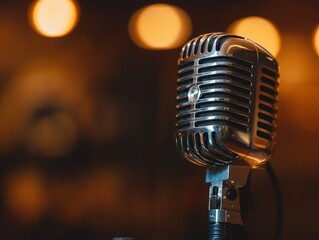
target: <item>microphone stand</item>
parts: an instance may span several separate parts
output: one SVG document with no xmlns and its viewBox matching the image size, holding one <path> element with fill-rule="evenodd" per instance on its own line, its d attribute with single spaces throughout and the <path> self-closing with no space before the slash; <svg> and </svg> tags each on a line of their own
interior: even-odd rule
<svg viewBox="0 0 319 240">
<path fill-rule="evenodd" d="M 245 234 L 244 223 L 242 218 L 239 189 L 245 187 L 251 168 L 250 166 L 226 165 L 207 169 L 206 176 L 206 182 L 211 184 L 209 190 L 209 202 L 208 206 L 209 218 L 209 235 L 208 240 L 245 240 Z"/>
</svg>

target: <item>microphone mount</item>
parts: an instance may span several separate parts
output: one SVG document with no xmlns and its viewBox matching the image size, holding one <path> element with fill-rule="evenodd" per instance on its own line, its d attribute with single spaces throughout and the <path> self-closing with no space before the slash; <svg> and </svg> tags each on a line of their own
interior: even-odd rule
<svg viewBox="0 0 319 240">
<path fill-rule="evenodd" d="M 241 211 L 240 196 L 239 189 L 245 186 L 251 170 L 250 166 L 227 165 L 208 169 L 206 170 L 206 183 L 210 183 L 209 194 L 208 214 L 209 232 L 208 240 L 227 239 L 244 239 L 245 235 L 244 227 L 244 222 L 242 218 Z"/>
<path fill-rule="evenodd" d="M 209 204 L 208 208 L 209 212 L 209 223 L 227 223 L 244 225 L 241 215 L 240 206 L 240 200 L 239 189 L 245 186 L 251 169 L 251 167 L 249 166 L 225 165 L 227 166 L 224 166 L 212 168 L 207 169 L 206 176 L 206 183 L 210 183 L 211 185 L 209 189 Z"/>
</svg>

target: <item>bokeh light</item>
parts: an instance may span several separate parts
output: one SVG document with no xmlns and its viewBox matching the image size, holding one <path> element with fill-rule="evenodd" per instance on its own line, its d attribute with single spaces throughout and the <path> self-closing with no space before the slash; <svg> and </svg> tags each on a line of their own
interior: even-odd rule
<svg viewBox="0 0 319 240">
<path fill-rule="evenodd" d="M 313 42 L 316 53 L 319 55 L 319 24 L 318 24 L 315 29 L 313 37 Z"/>
<path fill-rule="evenodd" d="M 134 43 L 143 48 L 148 49 L 172 49 L 181 46 L 190 36 L 192 29 L 192 24 L 190 19 L 186 12 L 179 8 L 168 4 L 153 4 L 137 11 L 131 18 L 129 24 L 129 33 Z"/>
<path fill-rule="evenodd" d="M 273 23 L 266 19 L 260 17 L 254 16 L 250 16 L 252 17 L 247 17 L 236 21 L 230 25 L 227 31 L 234 34 L 238 35 L 243 36 L 254 41 L 262 46 L 275 56 L 278 54 L 280 47 L 281 41 L 279 32 Z"/>
<path fill-rule="evenodd" d="M 37 0 L 32 6 L 30 10 L 30 17 L 31 23 L 33 27 L 38 33 L 47 37 L 60 37 L 65 35 L 72 31 L 75 26 L 78 20 L 79 16 L 79 8 L 77 3 L 73 0 Z"/>
<path fill-rule="evenodd" d="M 0 154 L 12 151 L 16 146 L 17 142 L 23 143 L 25 149 L 29 154 L 40 156 L 53 158 L 60 157 L 70 154 L 76 145 L 80 136 L 82 131 L 89 131 L 91 125 L 94 120 L 94 106 L 93 101 L 88 92 L 86 83 L 87 79 L 86 71 L 81 71 L 83 65 L 76 62 L 76 57 L 68 57 L 64 54 L 58 57 L 37 57 L 21 67 L 12 77 L 10 83 L 1 97 L 0 111 L 0 115 L 5 117 L 0 118 Z"/>
<path fill-rule="evenodd" d="M 16 170 L 7 174 L 5 177 L 4 196 L 4 202 L 6 206 L 9 210 L 11 214 L 21 221 L 25 223 L 32 223 L 36 221 L 41 217 L 45 210 L 48 204 L 47 192 L 44 177 L 40 172 L 34 169 L 30 168 L 25 168 L 27 169 Z"/>
<path fill-rule="evenodd" d="M 41 109 L 35 114 L 39 114 L 43 115 L 37 118 L 39 119 L 34 119 L 32 126 L 29 129 L 27 140 L 27 146 L 30 152 L 44 156 L 51 157 L 60 157 L 65 155 L 69 153 L 73 148 L 75 146 L 78 135 L 78 131 L 75 120 L 70 115 L 70 113 L 57 110 L 58 109 L 52 110 L 50 106 L 46 109 Z"/>
</svg>

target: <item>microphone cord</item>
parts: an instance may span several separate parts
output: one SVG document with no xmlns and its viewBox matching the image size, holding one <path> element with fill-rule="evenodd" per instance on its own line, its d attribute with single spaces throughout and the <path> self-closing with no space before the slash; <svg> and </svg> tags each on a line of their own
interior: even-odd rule
<svg viewBox="0 0 319 240">
<path fill-rule="evenodd" d="M 275 197 L 276 211 L 276 222 L 275 227 L 274 240 L 279 240 L 281 236 L 282 232 L 283 222 L 283 217 L 284 213 L 283 204 L 282 194 L 278 178 L 275 172 L 273 167 L 270 162 L 267 162 L 265 167 L 267 175 L 268 175 L 274 192 Z"/>
</svg>

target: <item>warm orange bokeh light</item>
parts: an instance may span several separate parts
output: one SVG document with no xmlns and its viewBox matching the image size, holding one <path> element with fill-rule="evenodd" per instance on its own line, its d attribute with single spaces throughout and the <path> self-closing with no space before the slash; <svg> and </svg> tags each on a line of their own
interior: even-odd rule
<svg viewBox="0 0 319 240">
<path fill-rule="evenodd" d="M 46 190 L 45 181 L 42 174 L 36 170 L 30 169 L 24 169 L 9 173 L 5 178 L 5 184 L 4 199 L 6 207 L 9 209 L 10 213 L 14 215 L 18 219 L 26 223 L 32 223 L 38 220 L 44 212 L 48 204 L 47 194 Z"/>
<path fill-rule="evenodd" d="M 262 46 L 275 56 L 278 54 L 280 47 L 281 41 L 279 32 L 272 22 L 266 19 L 256 16 L 252 16 L 238 20 L 233 23 L 229 26 L 228 31 L 229 32 L 234 34 L 243 36 L 254 41 Z"/>
<path fill-rule="evenodd" d="M 30 13 L 30 19 L 33 27 L 38 33 L 47 37 L 60 37 L 65 35 L 69 33 L 75 26 L 78 20 L 79 14 L 79 9 L 77 3 L 73 0 L 38 0 L 32 5 Z"/>
<path fill-rule="evenodd" d="M 314 48 L 315 48 L 317 54 L 319 55 L 319 24 L 318 24 L 314 32 L 313 39 Z"/>
<path fill-rule="evenodd" d="M 189 37 L 191 33 L 192 27 L 191 21 L 188 15 L 181 9 L 177 7 L 171 5 L 165 4 L 153 4 L 137 11 L 131 18 L 129 24 L 129 32 L 132 39 L 137 45 L 143 48 L 150 49 L 172 49 L 181 46 Z"/>
</svg>

